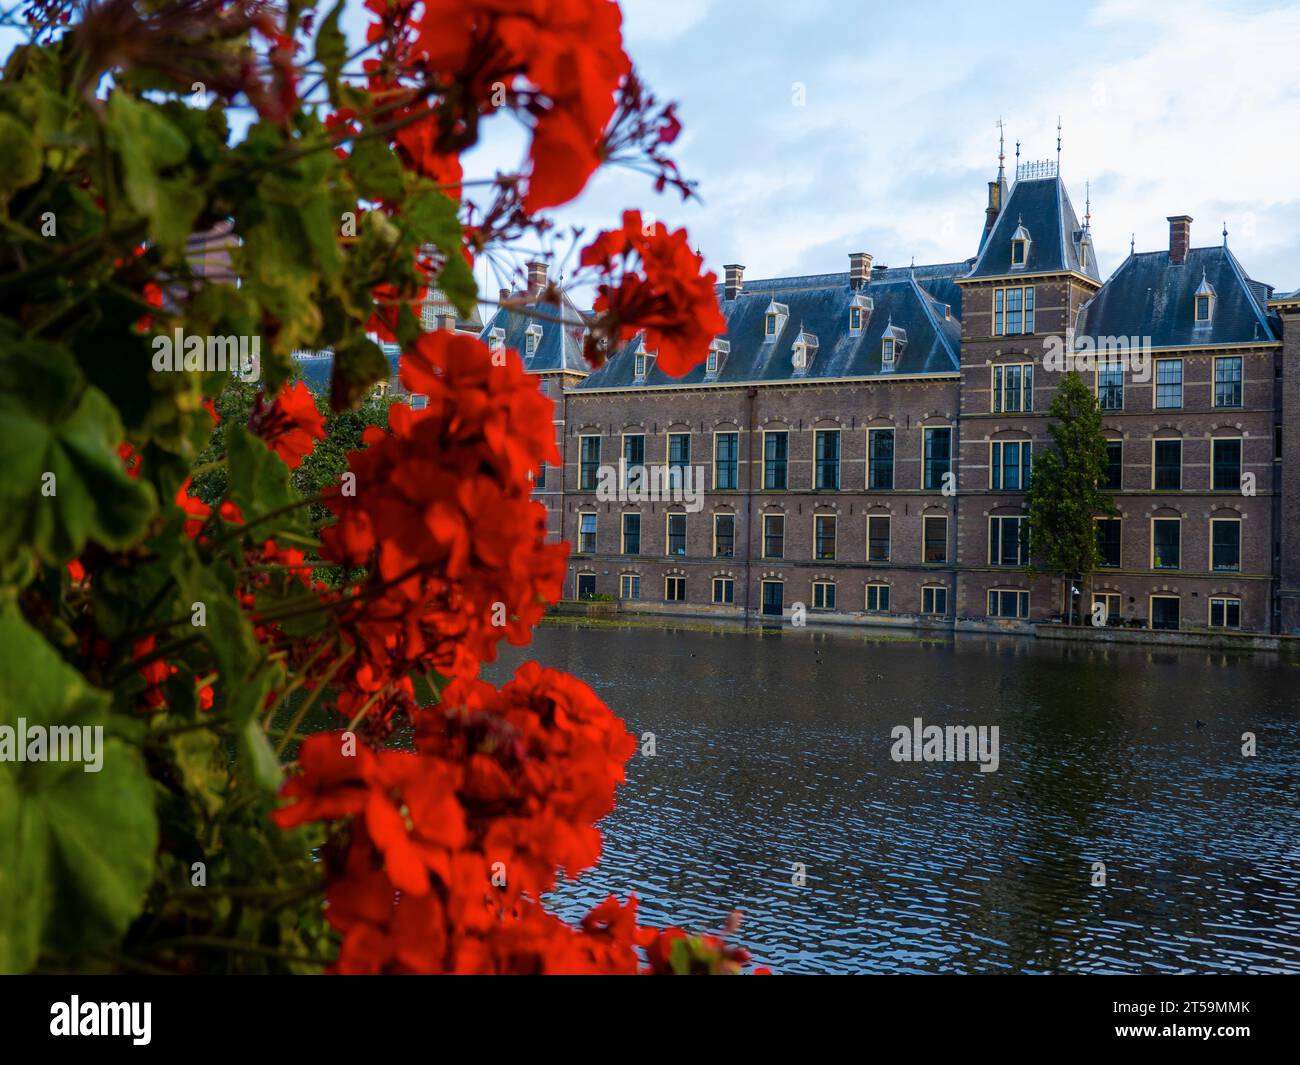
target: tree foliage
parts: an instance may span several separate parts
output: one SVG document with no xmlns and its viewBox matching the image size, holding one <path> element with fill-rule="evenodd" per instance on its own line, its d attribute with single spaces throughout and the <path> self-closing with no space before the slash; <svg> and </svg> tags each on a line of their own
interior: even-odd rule
<svg viewBox="0 0 1300 1065">
<path fill-rule="evenodd" d="M 1055 445 L 1035 457 L 1033 472 L 1027 494 L 1027 503 L 1032 542 L 1032 566 L 1072 580 L 1094 570 L 1100 562 L 1095 518 L 1115 512 L 1109 498 L 1101 488 L 1106 476 L 1107 452 L 1101 413 L 1095 398 L 1076 371 L 1063 375 L 1048 412 L 1052 420 L 1047 427 Z"/>
</svg>

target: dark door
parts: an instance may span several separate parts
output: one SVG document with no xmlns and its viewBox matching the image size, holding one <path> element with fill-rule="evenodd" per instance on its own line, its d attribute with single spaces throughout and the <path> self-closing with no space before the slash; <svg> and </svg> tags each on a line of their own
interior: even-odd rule
<svg viewBox="0 0 1300 1065">
<path fill-rule="evenodd" d="M 781 617 L 783 610 L 783 582 L 762 582 L 762 615 Z"/>
</svg>

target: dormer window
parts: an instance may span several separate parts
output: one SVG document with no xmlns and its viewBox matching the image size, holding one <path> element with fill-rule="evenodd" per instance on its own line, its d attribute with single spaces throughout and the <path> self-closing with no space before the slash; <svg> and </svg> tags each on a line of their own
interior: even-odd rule
<svg viewBox="0 0 1300 1065">
<path fill-rule="evenodd" d="M 538 349 L 542 333 L 541 326 L 534 324 L 530 324 L 526 330 L 525 341 L 525 357 L 532 357 Z"/>
<path fill-rule="evenodd" d="M 634 357 L 634 376 L 639 380 L 645 379 L 647 373 L 649 359 L 653 353 L 646 348 L 644 334 L 638 337 L 636 351 Z"/>
<path fill-rule="evenodd" d="M 494 352 L 499 351 L 504 347 L 505 337 L 505 331 L 498 327 L 493 327 L 489 333 L 489 347 Z"/>
<path fill-rule="evenodd" d="M 818 347 L 818 340 L 816 336 L 802 329 L 794 344 L 792 354 L 792 367 L 797 372 L 802 372 L 808 369 Z"/>
<path fill-rule="evenodd" d="M 719 338 L 714 340 L 710 346 L 706 362 L 706 376 L 711 377 L 716 376 L 720 369 L 724 360 L 729 353 L 730 345 L 728 340 Z"/>
<path fill-rule="evenodd" d="M 1028 250 L 1031 240 L 1029 233 L 1019 220 L 1017 227 L 1011 238 L 1011 267 L 1022 267 L 1026 265 L 1027 261 Z"/>
<path fill-rule="evenodd" d="M 873 302 L 871 298 L 863 295 L 857 295 L 850 301 L 849 312 L 849 333 L 853 336 L 859 336 L 864 332 L 873 308 Z"/>
<path fill-rule="evenodd" d="M 907 342 L 906 332 L 902 328 L 894 326 L 891 319 L 882 336 L 881 358 L 883 369 L 888 370 L 893 368 Z"/>
<path fill-rule="evenodd" d="M 1216 294 L 1204 271 L 1201 282 L 1195 293 L 1195 322 L 1198 326 L 1211 324 Z"/>
<path fill-rule="evenodd" d="M 765 313 L 765 325 L 764 329 L 766 338 L 773 338 L 779 335 L 782 326 L 789 312 L 787 306 L 773 301 L 769 305 Z"/>
<path fill-rule="evenodd" d="M 647 358 L 646 354 L 642 351 L 638 351 L 634 358 L 634 376 L 638 378 L 644 378 L 646 374 Z"/>
</svg>

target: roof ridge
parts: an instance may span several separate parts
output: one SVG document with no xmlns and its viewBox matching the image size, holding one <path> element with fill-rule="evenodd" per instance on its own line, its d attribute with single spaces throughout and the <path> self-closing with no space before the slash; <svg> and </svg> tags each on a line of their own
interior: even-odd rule
<svg viewBox="0 0 1300 1065">
<path fill-rule="evenodd" d="M 1259 323 L 1263 325 L 1266 334 L 1269 339 L 1277 339 L 1265 315 L 1262 311 L 1250 287 L 1247 276 L 1229 247 L 1225 244 L 1222 249 L 1240 285 L 1247 297 Z"/>
<path fill-rule="evenodd" d="M 954 364 L 956 368 L 960 370 L 960 355 L 954 352 L 948 341 L 947 335 L 939 324 L 933 308 L 930 304 L 930 299 L 926 298 L 929 294 L 924 291 L 916 281 L 914 277 L 909 278 L 912 288 L 920 303 L 934 333 Z"/>
</svg>

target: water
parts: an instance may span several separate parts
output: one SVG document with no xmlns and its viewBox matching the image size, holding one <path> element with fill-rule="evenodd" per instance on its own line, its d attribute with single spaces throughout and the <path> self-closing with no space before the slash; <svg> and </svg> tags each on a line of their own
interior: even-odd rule
<svg viewBox="0 0 1300 1065">
<path fill-rule="evenodd" d="M 552 905 L 571 920 L 609 893 L 636 890 L 646 922 L 715 930 L 735 906 L 745 915 L 739 940 L 777 971 L 819 973 L 1056 972 L 1300 972 L 1300 667 L 1270 656 L 1069 645 L 1009 637 L 959 637 L 955 642 L 923 643 L 804 631 L 757 633 L 547 625 L 528 649 L 510 649 L 487 674 L 499 683 L 527 658 L 574 673 L 595 688 L 636 734 L 654 732 L 658 755 L 633 758 L 614 813 L 603 824 L 606 850 L 598 867 L 560 889 Z M 968 763 L 903 763 L 890 760 L 891 729 L 920 716 L 928 724 L 999 725 L 1000 769 L 989 774 Z M 1242 733 L 1257 735 L 1258 756 L 1242 757 Z M 1093 862 L 1105 862 L 1107 886 L 1091 886 Z M 793 886 L 793 862 L 806 866 L 807 886 Z"/>
</svg>

